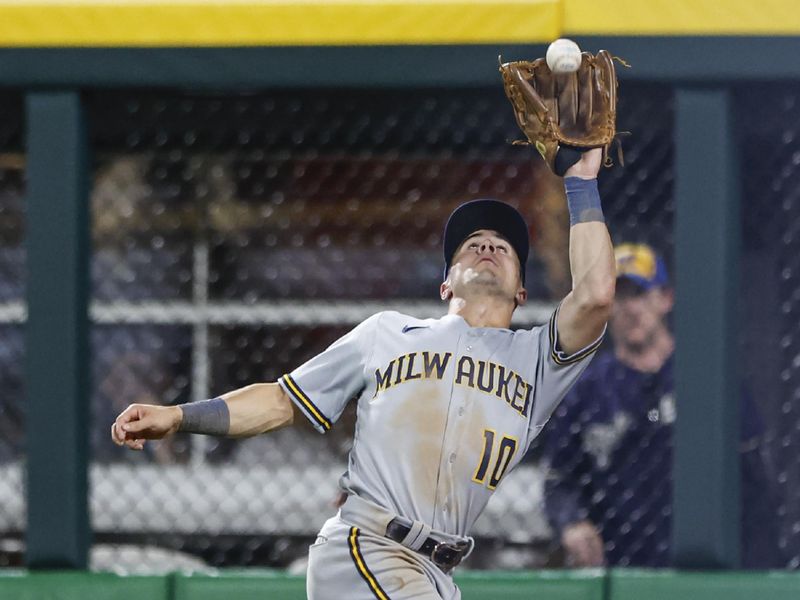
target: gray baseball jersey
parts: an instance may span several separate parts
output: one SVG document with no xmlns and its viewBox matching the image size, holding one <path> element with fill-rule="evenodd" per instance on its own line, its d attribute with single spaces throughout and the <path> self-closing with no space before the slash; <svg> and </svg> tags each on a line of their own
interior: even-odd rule
<svg viewBox="0 0 800 600">
<path fill-rule="evenodd" d="M 281 386 L 319 431 L 325 432 L 333 426 L 350 400 L 357 398 L 357 420 L 347 473 L 342 478 L 342 488 L 395 513 L 452 535 L 466 536 L 501 480 L 517 465 L 550 416 L 555 407 L 588 364 L 601 339 L 568 357 L 557 348 L 556 311 L 548 324 L 528 330 L 471 327 L 458 315 L 421 320 L 395 312 L 383 312 L 370 317 L 314 358 L 278 380 Z"/>
</svg>

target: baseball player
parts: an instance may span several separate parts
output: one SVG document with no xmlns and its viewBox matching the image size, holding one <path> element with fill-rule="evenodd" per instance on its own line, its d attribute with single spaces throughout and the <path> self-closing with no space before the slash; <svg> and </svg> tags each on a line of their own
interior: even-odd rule
<svg viewBox="0 0 800 600">
<path fill-rule="evenodd" d="M 529 248 L 528 229 L 518 211 L 497 200 L 476 200 L 459 206 L 450 217 L 444 232 L 445 277 L 439 293 L 449 307 L 446 317 L 421 320 L 395 312 L 381 312 L 369 318 L 317 356 L 274 383 L 254 384 L 211 400 L 172 407 L 130 405 L 116 420 L 111 429 L 114 442 L 140 451 L 147 439 L 157 439 L 178 431 L 231 436 L 257 435 L 292 423 L 298 414 L 308 419 L 322 434 L 333 427 L 350 399 L 357 402 L 356 428 L 347 471 L 339 485 L 348 496 L 336 515 L 325 523 L 309 552 L 307 587 L 310 600 L 458 599 L 461 595 L 451 576 L 454 568 L 473 548 L 470 529 L 498 485 L 516 465 L 600 343 L 613 300 L 615 280 L 613 251 L 603 217 L 596 181 L 603 150 L 589 150 L 565 175 L 571 223 L 570 261 L 574 285 L 546 325 L 516 332 L 509 329 L 513 310 L 526 301 L 524 274 Z"/>
</svg>

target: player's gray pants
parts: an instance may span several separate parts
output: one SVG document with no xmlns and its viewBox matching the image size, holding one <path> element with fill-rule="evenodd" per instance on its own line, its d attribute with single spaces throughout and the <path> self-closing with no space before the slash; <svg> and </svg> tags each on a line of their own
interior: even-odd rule
<svg viewBox="0 0 800 600">
<path fill-rule="evenodd" d="M 450 576 L 443 572 L 424 556 L 395 542 L 344 522 L 340 517 L 336 516 L 325 523 L 314 545 L 310 547 L 307 583 L 308 600 L 461 600 L 460 592 Z"/>
</svg>

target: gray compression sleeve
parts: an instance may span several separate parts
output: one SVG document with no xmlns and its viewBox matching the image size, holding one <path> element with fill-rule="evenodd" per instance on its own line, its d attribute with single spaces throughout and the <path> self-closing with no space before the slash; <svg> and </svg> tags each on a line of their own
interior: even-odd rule
<svg viewBox="0 0 800 600">
<path fill-rule="evenodd" d="M 567 177 L 564 181 L 570 218 L 570 226 L 580 223 L 591 222 L 605 222 L 596 179 L 587 180 L 577 177 Z"/>
<path fill-rule="evenodd" d="M 213 399 L 181 405 L 183 416 L 178 431 L 183 432 L 223 436 L 228 434 L 230 423 L 230 413 L 226 403 L 221 397 Z"/>
</svg>

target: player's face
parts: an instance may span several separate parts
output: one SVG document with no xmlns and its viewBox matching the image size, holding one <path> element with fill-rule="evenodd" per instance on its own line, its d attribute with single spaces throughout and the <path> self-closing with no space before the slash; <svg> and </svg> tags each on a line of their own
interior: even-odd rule
<svg viewBox="0 0 800 600">
<path fill-rule="evenodd" d="M 519 260 L 515 251 L 509 242 L 497 232 L 490 230 L 479 230 L 468 236 L 455 253 L 452 260 L 448 280 L 443 287 L 448 286 L 454 295 L 461 297 L 477 292 L 506 297 L 520 304 L 525 301 L 524 290 L 521 284 Z"/>
<path fill-rule="evenodd" d="M 609 325 L 613 339 L 618 343 L 641 348 L 645 348 L 655 340 L 655 336 L 659 329 L 666 325 L 666 318 L 673 305 L 673 296 L 671 290 L 662 288 L 654 288 L 646 290 L 637 284 L 625 278 L 619 278 L 617 283 L 615 300 Z"/>
</svg>

